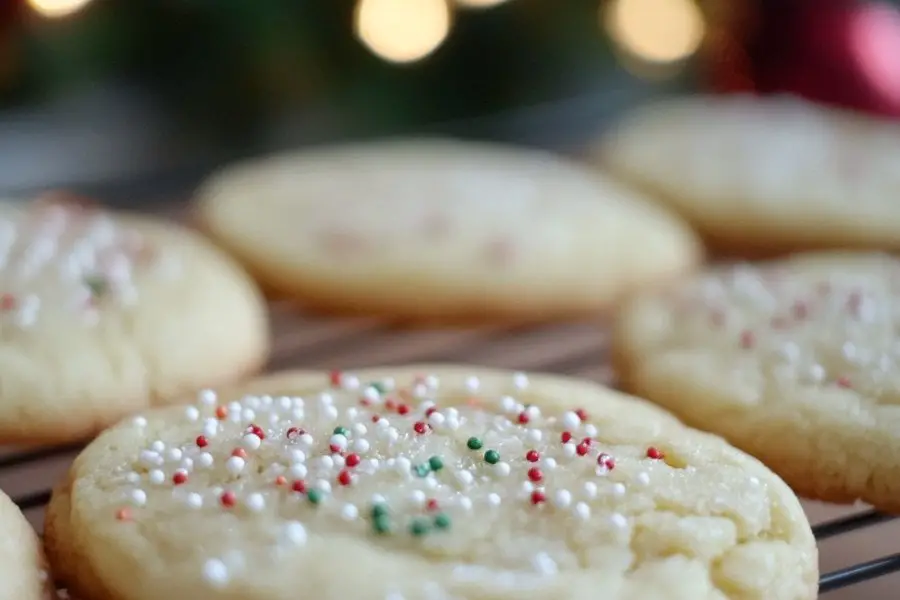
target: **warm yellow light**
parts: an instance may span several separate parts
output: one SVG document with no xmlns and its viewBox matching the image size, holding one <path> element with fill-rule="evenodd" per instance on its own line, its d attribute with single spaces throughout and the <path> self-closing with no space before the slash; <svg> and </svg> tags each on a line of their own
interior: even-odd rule
<svg viewBox="0 0 900 600">
<path fill-rule="evenodd" d="M 654 63 L 672 63 L 686 58 L 695 53 L 702 43 L 705 25 L 701 11 L 693 0 L 610 0 L 601 12 L 601 18 L 614 41 L 624 50 L 639 59 Z"/>
<path fill-rule="evenodd" d="M 486 8 L 496 6 L 505 2 L 509 0 L 456 0 L 456 3 L 462 6 L 470 8 Z"/>
<path fill-rule="evenodd" d="M 90 0 L 28 0 L 29 3 L 33 10 L 43 16 L 51 18 L 59 18 L 67 16 L 79 11 L 92 1 Z"/>
<path fill-rule="evenodd" d="M 451 25 L 451 12 L 447 0 L 359 0 L 355 11 L 355 24 L 356 34 L 360 39 L 372 52 L 388 61 L 399 63 L 407 63 L 419 60 L 429 55 L 441 45 L 448 36 Z"/>
</svg>

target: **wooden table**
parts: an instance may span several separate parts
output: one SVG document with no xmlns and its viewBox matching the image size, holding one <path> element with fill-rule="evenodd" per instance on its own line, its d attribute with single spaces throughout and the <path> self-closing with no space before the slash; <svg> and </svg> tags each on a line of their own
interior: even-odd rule
<svg viewBox="0 0 900 600">
<path fill-rule="evenodd" d="M 441 330 L 403 329 L 384 322 L 368 319 L 328 319 L 300 313 L 296 307 L 283 303 L 273 303 L 271 321 L 275 342 L 269 368 L 273 370 L 295 367 L 330 369 L 433 361 L 456 362 L 576 375 L 611 384 L 613 375 L 606 361 L 607 338 L 602 322 L 586 322 L 522 327 L 502 326 Z M 25 452 L 11 449 L 0 450 L 0 487 L 18 501 L 36 528 L 41 529 L 44 507 L 51 486 L 67 468 L 78 450 L 70 449 Z M 821 562 L 823 573 L 900 551 L 900 524 L 899 520 L 881 523 L 866 530 L 834 537 L 821 544 Z M 831 600 L 871 600 L 900 598 L 900 575 L 893 575 L 830 593 L 822 597 Z M 806 507 L 813 523 L 860 511 L 866 507 L 836 507 L 808 501 Z"/>
</svg>

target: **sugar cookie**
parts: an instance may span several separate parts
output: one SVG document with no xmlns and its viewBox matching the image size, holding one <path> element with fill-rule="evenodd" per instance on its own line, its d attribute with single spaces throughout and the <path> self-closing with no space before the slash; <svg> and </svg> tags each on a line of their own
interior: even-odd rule
<svg viewBox="0 0 900 600">
<path fill-rule="evenodd" d="M 696 226 L 715 245 L 730 251 L 756 254 L 822 248 L 900 249 L 900 169 L 896 169 L 900 147 L 900 125 L 813 105 L 788 97 L 758 98 L 738 96 L 686 98 L 649 106 L 629 116 L 599 145 L 598 156 L 613 173 L 656 195 Z"/>
<path fill-rule="evenodd" d="M 155 600 L 175 598 L 290 600 L 301 590 L 315 590 L 316 597 L 366 599 L 580 599 L 633 600 L 814 599 L 817 586 L 817 554 L 810 528 L 797 499 L 785 484 L 760 463 L 713 436 L 689 429 L 656 407 L 588 382 L 549 375 L 527 375 L 475 368 L 415 366 L 350 373 L 288 373 L 267 377 L 237 391 L 201 394 L 195 405 L 157 409 L 105 432 L 83 452 L 50 501 L 46 534 L 48 552 L 63 582 L 84 600 Z"/>
<path fill-rule="evenodd" d="M 701 250 L 692 232 L 676 218 L 617 185 L 560 158 L 537 151 L 444 140 L 408 140 L 344 146 L 308 151 L 231 167 L 212 177 L 197 194 L 199 216 L 209 232 L 247 264 L 265 284 L 320 307 L 360 313 L 377 313 L 430 320 L 499 316 L 528 320 L 564 316 L 605 307 L 623 291 L 687 270 L 697 262 Z"/>
<path fill-rule="evenodd" d="M 257 368 L 266 358 L 268 342 L 264 305 L 254 284 L 234 263 L 201 238 L 177 226 L 142 217 L 115 214 L 71 203 L 44 200 L 31 203 L 0 201 L 0 443 L 62 442 L 86 437 L 128 413 L 190 390 L 232 380 Z"/>
<path fill-rule="evenodd" d="M 776 262 L 724 267 L 685 282 L 668 295 L 647 295 L 627 307 L 617 326 L 613 351 L 627 387 L 674 411 L 689 424 L 719 434 L 772 467 L 801 495 L 833 502 L 850 502 L 860 498 L 888 511 L 900 511 L 900 345 L 896 336 L 900 323 L 900 262 L 883 254 L 811 253 Z"/>
<path fill-rule="evenodd" d="M 0 600 L 49 600 L 55 597 L 55 591 L 45 567 L 45 561 L 40 542 L 35 531 L 27 521 L 14 503 L 4 493 L 0 491 Z"/>
</svg>

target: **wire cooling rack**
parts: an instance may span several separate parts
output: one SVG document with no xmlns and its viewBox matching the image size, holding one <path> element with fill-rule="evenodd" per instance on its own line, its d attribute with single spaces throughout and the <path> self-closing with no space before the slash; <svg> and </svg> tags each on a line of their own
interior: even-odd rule
<svg viewBox="0 0 900 600">
<path fill-rule="evenodd" d="M 826 595 L 830 592 L 900 571 L 900 552 L 826 573 L 820 576 L 820 595 Z M 882 524 L 900 517 L 886 515 L 870 510 L 818 524 L 813 529 L 815 536 L 819 542 L 856 531 Z M 79 447 L 67 447 L 54 449 L 33 451 L 0 458 L 0 474 L 6 469 L 12 469 L 31 463 L 35 463 L 72 454 L 77 451 Z M 52 492 L 47 489 L 14 497 L 14 502 L 24 511 L 40 509 L 48 503 Z"/>
</svg>

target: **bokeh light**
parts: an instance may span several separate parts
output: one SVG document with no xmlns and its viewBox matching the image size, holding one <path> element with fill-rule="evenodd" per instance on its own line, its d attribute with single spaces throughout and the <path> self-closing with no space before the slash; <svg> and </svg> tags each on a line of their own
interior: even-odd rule
<svg viewBox="0 0 900 600">
<path fill-rule="evenodd" d="M 28 3 L 35 12 L 45 17 L 52 18 L 60 18 L 68 16 L 77 12 L 89 4 L 92 0 L 28 0 Z"/>
<path fill-rule="evenodd" d="M 663 64 L 677 62 L 694 54 L 701 45 L 704 36 L 705 24 L 702 13 L 693 0 L 611 0 L 603 5 L 601 12 L 601 21 L 616 44 L 623 50 L 638 59 L 651 63 Z"/>
<path fill-rule="evenodd" d="M 398 63 L 410 63 L 424 58 L 433 52 L 442 44 L 449 34 L 452 22 L 452 15 L 447 0 L 359 0 L 355 12 L 355 27 L 357 38 L 376 55 L 388 61 Z"/>
</svg>

